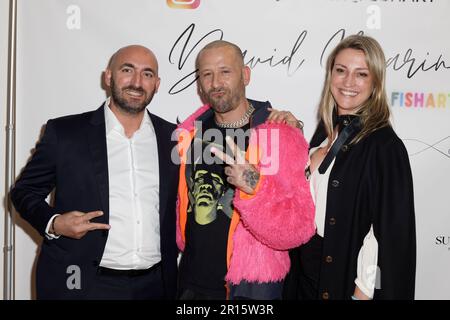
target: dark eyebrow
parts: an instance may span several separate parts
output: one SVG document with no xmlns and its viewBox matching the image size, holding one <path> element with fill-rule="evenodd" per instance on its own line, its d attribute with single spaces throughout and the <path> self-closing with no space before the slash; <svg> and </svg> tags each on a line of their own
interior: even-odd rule
<svg viewBox="0 0 450 320">
<path fill-rule="evenodd" d="M 157 74 L 156 73 L 152 68 L 148 67 L 149 68 L 145 68 L 144 71 L 149 71 L 153 73 L 153 74 Z"/>
<path fill-rule="evenodd" d="M 124 67 L 128 67 L 135 68 L 135 66 L 133 64 L 129 63 L 123 63 L 120 67 L 120 69 Z"/>
<path fill-rule="evenodd" d="M 131 63 L 123 63 L 120 67 L 120 69 L 124 67 L 129 67 L 135 69 L 135 65 L 134 65 Z M 154 74 L 156 74 L 155 70 L 151 69 L 153 68 L 148 67 L 143 70 L 145 71 L 149 71 L 153 73 Z"/>
</svg>

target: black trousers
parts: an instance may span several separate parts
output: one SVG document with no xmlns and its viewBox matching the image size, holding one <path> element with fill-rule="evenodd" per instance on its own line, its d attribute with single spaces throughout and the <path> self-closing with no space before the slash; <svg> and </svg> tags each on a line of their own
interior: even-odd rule
<svg viewBox="0 0 450 320">
<path fill-rule="evenodd" d="M 317 300 L 320 275 L 320 271 L 322 258 L 323 238 L 316 234 L 305 244 L 290 251 L 291 269 L 284 282 L 283 295 L 283 300 Z"/>
<path fill-rule="evenodd" d="M 145 272 L 138 273 L 140 272 L 126 274 L 126 272 L 115 272 L 115 270 L 111 270 L 100 268 L 91 287 L 89 294 L 87 295 L 87 299 L 94 300 L 160 300 L 165 298 L 164 291 L 164 286 L 162 278 L 161 265 L 157 264 Z"/>
<path fill-rule="evenodd" d="M 226 300 L 226 292 L 213 294 L 211 293 L 204 293 L 191 289 L 180 288 L 178 295 L 178 300 Z"/>
</svg>

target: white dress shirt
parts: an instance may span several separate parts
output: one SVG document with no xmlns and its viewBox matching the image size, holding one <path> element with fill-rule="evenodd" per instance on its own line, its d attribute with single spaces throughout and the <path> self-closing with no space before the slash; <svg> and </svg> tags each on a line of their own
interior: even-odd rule
<svg viewBox="0 0 450 320">
<path fill-rule="evenodd" d="M 357 277 L 354 282 L 364 294 L 370 298 L 373 298 L 376 277 L 378 250 L 378 243 L 373 232 L 373 227 L 372 224 L 370 230 L 364 239 L 363 244 L 358 254 Z M 328 186 L 329 176 L 335 161 L 334 159 L 324 174 L 320 174 L 317 167 L 311 172 L 310 181 L 310 189 L 316 207 L 315 216 L 316 231 L 319 236 L 323 237 L 324 235 L 326 212 Z M 320 146 L 310 149 L 310 156 L 319 148 L 325 147 L 329 139 L 325 139 Z"/>
<path fill-rule="evenodd" d="M 111 227 L 102 259 L 100 265 L 112 269 L 146 269 L 161 261 L 160 244 L 159 197 L 159 173 L 157 143 L 155 131 L 147 111 L 139 128 L 131 138 L 126 137 L 123 127 L 109 107 L 109 98 L 105 105 L 105 117 L 108 163 L 109 189 L 109 223 Z"/>
</svg>

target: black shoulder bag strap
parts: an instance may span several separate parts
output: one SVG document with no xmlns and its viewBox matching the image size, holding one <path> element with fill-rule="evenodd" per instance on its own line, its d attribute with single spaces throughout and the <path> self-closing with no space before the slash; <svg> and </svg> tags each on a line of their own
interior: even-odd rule
<svg viewBox="0 0 450 320">
<path fill-rule="evenodd" d="M 352 119 L 350 124 L 342 130 L 338 137 L 331 147 L 318 169 L 320 174 L 324 174 L 343 145 L 354 132 L 358 129 L 360 125 L 360 121 L 359 117 Z"/>
</svg>

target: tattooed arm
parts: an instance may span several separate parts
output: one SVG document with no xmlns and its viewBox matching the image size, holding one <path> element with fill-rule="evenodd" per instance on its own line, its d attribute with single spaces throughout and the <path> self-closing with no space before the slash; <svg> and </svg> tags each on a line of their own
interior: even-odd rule
<svg viewBox="0 0 450 320">
<path fill-rule="evenodd" d="M 259 172 L 252 166 L 251 168 L 247 169 L 245 169 L 242 175 L 245 182 L 246 186 L 250 188 L 254 191 L 259 180 L 260 176 Z"/>
</svg>

